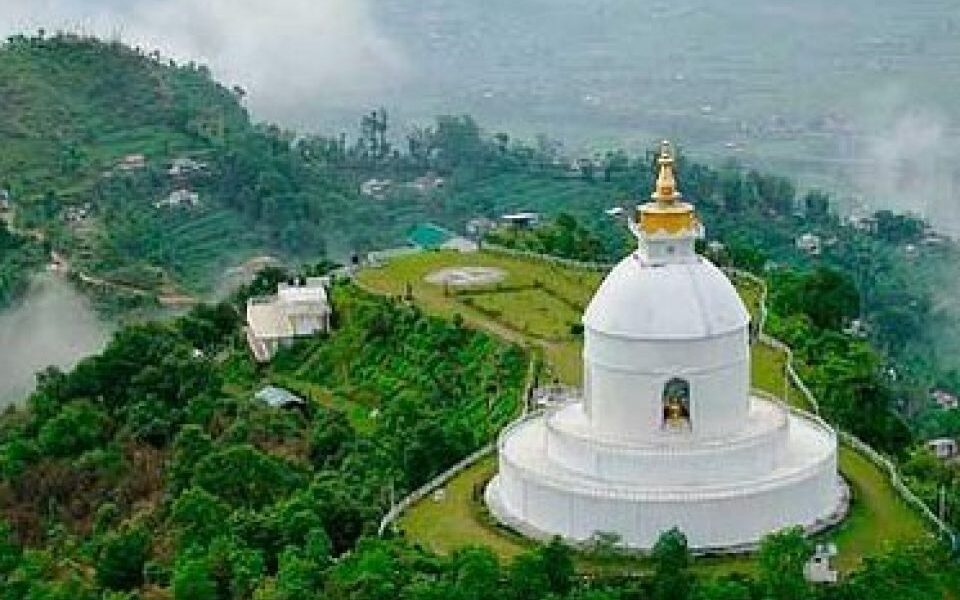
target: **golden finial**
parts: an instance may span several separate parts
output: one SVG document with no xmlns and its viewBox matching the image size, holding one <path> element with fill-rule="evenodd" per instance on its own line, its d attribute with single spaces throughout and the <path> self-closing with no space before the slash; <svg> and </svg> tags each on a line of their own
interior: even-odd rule
<svg viewBox="0 0 960 600">
<path fill-rule="evenodd" d="M 698 222 L 692 205 L 681 200 L 681 195 L 678 190 L 674 172 L 675 159 L 672 147 L 667 140 L 661 143 L 657 161 L 659 169 L 655 190 L 651 195 L 652 201 L 638 207 L 637 217 L 640 231 L 648 235 L 661 234 L 675 235 L 696 230 Z"/>
<path fill-rule="evenodd" d="M 668 204 L 672 204 L 681 197 L 676 188 L 676 182 L 673 169 L 674 167 L 674 157 L 672 147 L 669 141 L 664 140 L 661 144 L 659 156 L 657 162 L 659 166 L 659 172 L 656 183 L 656 188 L 651 197 L 659 203 Z"/>
</svg>

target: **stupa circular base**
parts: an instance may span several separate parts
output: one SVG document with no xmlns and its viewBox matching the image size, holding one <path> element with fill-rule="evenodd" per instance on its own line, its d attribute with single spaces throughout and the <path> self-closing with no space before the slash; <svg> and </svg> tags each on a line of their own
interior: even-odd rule
<svg viewBox="0 0 960 600">
<path fill-rule="evenodd" d="M 676 527 L 686 535 L 691 548 L 701 551 L 735 552 L 752 550 L 764 535 L 792 526 L 801 526 L 811 533 L 837 523 L 846 513 L 849 493 L 837 473 L 836 439 L 833 431 L 819 420 L 791 412 L 783 461 L 775 469 L 746 476 L 741 471 L 725 482 L 706 477 L 702 482 L 666 483 L 655 480 L 611 481 L 582 474 L 551 461 L 546 452 L 547 429 L 545 417 L 541 416 L 518 423 L 505 432 L 500 445 L 500 471 L 487 487 L 485 497 L 492 514 L 507 526 L 533 538 L 544 539 L 557 535 L 572 543 L 588 541 L 599 532 L 616 534 L 624 547 L 640 550 L 651 549 L 663 532 Z M 723 469 L 723 464 L 705 465 L 707 469 Z"/>
</svg>

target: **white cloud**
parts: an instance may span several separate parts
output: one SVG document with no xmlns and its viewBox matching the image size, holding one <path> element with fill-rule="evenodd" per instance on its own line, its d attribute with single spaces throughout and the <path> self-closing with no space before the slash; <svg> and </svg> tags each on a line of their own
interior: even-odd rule
<svg viewBox="0 0 960 600">
<path fill-rule="evenodd" d="M 932 220 L 933 225 L 945 233 L 955 236 L 960 235 L 960 221 L 955 217 L 958 208 L 957 183 L 960 179 L 956 166 L 956 158 L 960 153 L 960 143 L 949 134 L 950 122 L 948 117 L 921 101 L 912 101 L 906 89 L 890 86 L 872 94 L 863 104 L 857 123 L 863 141 L 856 156 L 861 162 L 852 179 L 873 208 L 887 208 L 899 212 L 911 212 Z"/>
<path fill-rule="evenodd" d="M 193 60 L 210 65 L 217 77 L 228 84 L 241 83 L 250 93 L 249 103 L 257 116 L 295 126 L 309 126 L 312 119 L 320 117 L 324 108 L 376 102 L 377 95 L 399 83 L 408 73 L 401 51 L 379 31 L 368 0 L 127 0 L 0 0 L 0 33 L 6 35 L 19 31 L 63 29 L 112 37 L 183 60 Z"/>
</svg>

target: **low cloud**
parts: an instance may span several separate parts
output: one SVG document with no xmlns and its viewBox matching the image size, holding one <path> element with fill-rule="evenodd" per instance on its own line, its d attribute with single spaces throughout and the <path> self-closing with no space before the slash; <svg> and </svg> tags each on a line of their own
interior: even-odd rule
<svg viewBox="0 0 960 600">
<path fill-rule="evenodd" d="M 13 309 L 0 313 L 0 347 L 5 350 L 0 362 L 0 408 L 8 404 L 22 401 L 35 385 L 35 373 L 50 365 L 69 368 L 81 358 L 97 351 L 105 345 L 111 329 L 98 319 L 87 301 L 65 281 L 48 275 L 42 275 L 36 279 L 23 303 Z"/>
<path fill-rule="evenodd" d="M 920 215 L 930 220 L 935 227 L 954 236 L 960 235 L 960 220 L 955 216 L 960 208 L 959 188 L 960 176 L 957 160 L 960 156 L 960 144 L 950 130 L 950 120 L 946 115 L 911 97 L 904 88 L 892 87 L 871 96 L 860 112 L 857 128 L 862 134 L 856 157 L 859 165 L 852 176 L 856 186 L 863 194 L 865 203 L 872 208 L 883 208 Z"/>
<path fill-rule="evenodd" d="M 0 33 L 32 32 L 42 27 L 49 31 L 64 30 L 114 38 L 182 60 L 193 60 L 210 66 L 218 79 L 228 84 L 239 84 L 249 91 L 249 105 L 258 118 L 278 121 L 288 126 L 312 129 L 328 109 L 341 109 L 373 98 L 403 81 L 408 72 L 402 51 L 377 28 L 370 0 L 166 0 L 162 2 L 137 0 L 0 0 Z"/>
</svg>

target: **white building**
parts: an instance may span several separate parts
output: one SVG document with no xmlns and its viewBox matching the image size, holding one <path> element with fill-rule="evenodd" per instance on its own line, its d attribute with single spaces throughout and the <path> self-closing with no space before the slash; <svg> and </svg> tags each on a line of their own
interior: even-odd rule
<svg viewBox="0 0 960 600">
<path fill-rule="evenodd" d="M 168 175 L 175 178 L 186 177 L 197 174 L 207 173 L 209 167 L 205 162 L 199 161 L 189 157 L 179 157 L 174 159 L 170 162 L 170 166 L 167 171 Z"/>
<path fill-rule="evenodd" d="M 834 544 L 818 544 L 813 555 L 804 566 L 804 576 L 807 581 L 813 583 L 836 583 L 838 580 L 838 571 L 832 567 L 831 560 L 838 554 L 838 550 Z"/>
<path fill-rule="evenodd" d="M 616 266 L 601 285 L 584 314 L 584 397 L 523 418 L 504 431 L 499 442 L 499 472 L 487 488 L 486 499 L 493 514 L 506 525 L 535 538 L 557 535 L 571 541 L 587 541 L 598 533 L 616 533 L 627 547 L 649 549 L 663 532 L 678 526 L 694 549 L 746 550 L 768 533 L 799 524 L 813 531 L 839 519 L 846 510 L 846 492 L 837 472 L 837 439 L 834 431 L 819 419 L 787 409 L 782 403 L 750 391 L 749 315 L 732 284 L 720 270 L 694 252 L 694 241 L 702 229 L 691 205 L 681 201 L 674 182 L 672 153 L 665 143 L 659 160 L 660 171 L 652 201 L 639 207 L 637 223 L 630 223 L 640 247 Z"/>
<path fill-rule="evenodd" d="M 154 207 L 158 209 L 163 208 L 176 208 L 185 206 L 192 207 L 197 207 L 200 203 L 199 193 L 186 189 L 178 189 L 173 191 L 166 197 L 154 202 Z"/>
<path fill-rule="evenodd" d="M 417 178 L 405 185 L 410 188 L 422 193 L 428 193 L 444 187 L 446 183 L 445 179 L 437 176 L 429 172 L 428 174 Z"/>
<path fill-rule="evenodd" d="M 942 460 L 946 460 L 954 458 L 960 455 L 960 448 L 956 439 L 948 438 L 936 438 L 926 442 L 927 447 L 936 457 Z"/>
<path fill-rule="evenodd" d="M 283 283 L 279 285 L 277 295 L 266 297 L 256 297 L 248 300 L 246 312 L 247 320 L 247 338 L 250 349 L 257 361 L 264 362 L 271 360 L 281 345 L 289 344 L 298 337 L 310 336 L 320 332 L 329 331 L 331 311 L 325 286 L 329 281 L 325 278 L 309 278 L 293 283 Z"/>
<path fill-rule="evenodd" d="M 517 212 L 519 213 L 505 214 L 500 217 L 500 221 L 504 224 L 510 226 L 520 229 L 527 229 L 539 225 L 540 221 L 540 214 L 533 212 Z"/>
<path fill-rule="evenodd" d="M 121 171 L 132 171 L 144 169 L 146 167 L 147 161 L 145 155 L 141 154 L 129 154 L 120 159 L 117 164 L 117 168 Z"/>
<path fill-rule="evenodd" d="M 360 186 L 360 193 L 365 196 L 381 199 L 390 191 L 393 185 L 392 180 L 386 179 L 378 179 L 374 178 L 363 182 Z"/>
<path fill-rule="evenodd" d="M 943 410 L 957 410 L 960 405 L 960 400 L 956 395 L 944 390 L 936 389 L 931 392 L 931 396 L 935 403 Z"/>
<path fill-rule="evenodd" d="M 819 236 L 811 233 L 806 233 L 799 236 L 795 241 L 797 249 L 811 255 L 819 255 L 821 252 L 821 240 Z"/>
</svg>

